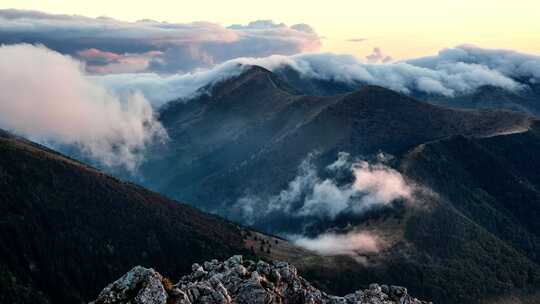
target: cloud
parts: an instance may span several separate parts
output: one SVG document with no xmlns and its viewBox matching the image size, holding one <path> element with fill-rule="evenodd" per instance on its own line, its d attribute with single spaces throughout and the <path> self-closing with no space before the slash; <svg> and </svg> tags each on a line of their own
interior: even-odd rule
<svg viewBox="0 0 540 304">
<path fill-rule="evenodd" d="M 303 236 L 290 236 L 289 239 L 296 245 L 315 252 L 321 255 L 329 256 L 334 255 L 343 255 L 356 256 L 360 254 L 377 253 L 381 248 L 381 241 L 375 234 L 364 231 L 352 231 L 344 234 L 339 234 L 332 232 L 324 233 L 312 238 Z"/>
<path fill-rule="evenodd" d="M 381 206 L 391 206 L 397 200 L 401 200 L 409 207 L 416 203 L 416 198 L 412 195 L 418 191 L 428 191 L 421 187 L 409 184 L 400 173 L 385 164 L 393 159 L 390 155 L 382 153 L 373 158 L 373 163 L 354 158 L 349 153 L 340 152 L 334 162 L 319 170 L 315 164 L 318 153 L 312 153 L 300 164 L 297 176 L 288 183 L 287 187 L 277 194 L 267 197 L 256 195 L 247 195 L 239 199 L 232 211 L 239 215 L 238 220 L 250 225 L 274 219 L 288 223 L 274 232 L 288 239 L 296 245 L 323 255 L 349 255 L 361 262 L 367 262 L 360 255 L 376 253 L 391 246 L 399 236 L 382 232 L 377 228 L 368 231 L 357 226 L 339 227 L 339 216 L 360 215 Z"/>
<path fill-rule="evenodd" d="M 170 101 L 180 99 L 187 100 L 204 93 L 210 93 L 202 88 L 206 87 L 210 88 L 214 84 L 239 75 L 250 66 L 242 64 L 236 60 L 232 60 L 217 66 L 211 69 L 206 69 L 182 74 L 162 75 L 154 73 L 150 73 L 94 75 L 89 78 L 94 81 L 121 95 L 129 94 L 133 92 L 140 92 L 151 102 L 154 107 L 158 107 Z"/>
<path fill-rule="evenodd" d="M 509 49 L 485 49 L 469 45 L 462 45 L 455 48 L 450 48 L 441 50 L 438 55 L 419 58 L 407 61 L 411 65 L 431 69 L 442 69 L 460 71 L 465 66 L 480 66 L 490 71 L 496 71 L 506 77 L 517 79 L 521 79 L 533 83 L 538 83 L 540 80 L 540 56 L 520 53 Z"/>
<path fill-rule="evenodd" d="M 311 167 L 301 175 L 296 179 L 303 179 L 308 178 L 308 182 L 303 183 L 310 187 L 309 192 L 304 201 L 303 206 L 298 210 L 298 215 L 334 218 L 344 212 L 348 213 L 359 214 L 377 205 L 387 205 L 398 199 L 411 199 L 412 188 L 407 184 L 399 172 L 380 163 L 372 165 L 365 161 L 356 161 L 351 164 L 348 154 L 342 152 L 334 163 L 326 168 L 336 173 L 342 170 L 348 170 L 352 172 L 354 179 L 353 183 L 340 186 L 331 178 L 321 179 L 317 177 L 313 178 L 315 168 Z"/>
<path fill-rule="evenodd" d="M 349 42 L 358 43 L 364 42 L 368 40 L 367 38 L 352 38 L 345 41 Z"/>
<path fill-rule="evenodd" d="M 86 63 L 86 68 L 88 72 L 101 74 L 122 73 L 134 73 L 146 71 L 154 59 L 160 57 L 163 53 L 159 51 L 152 51 L 139 54 L 134 54 L 126 53 L 122 55 L 93 48 L 77 52 L 77 57 Z"/>
<path fill-rule="evenodd" d="M 368 63 L 377 63 L 381 62 L 382 63 L 386 63 L 392 61 L 392 57 L 384 54 L 383 53 L 379 47 L 375 47 L 370 55 L 366 56 Z"/>
<path fill-rule="evenodd" d="M 363 197 L 364 205 L 368 205 L 382 203 L 387 203 L 402 198 L 411 199 L 411 187 L 407 184 L 402 176 L 399 172 L 380 163 L 372 165 L 365 161 L 361 161 L 353 164 L 353 172 L 355 179 L 352 187 L 357 191 L 361 191 L 367 194 Z"/>
<path fill-rule="evenodd" d="M 235 205 L 244 220 L 250 224 L 273 213 L 279 213 L 291 217 L 302 217 L 306 218 L 313 217 L 323 219 L 334 219 L 341 214 L 360 214 L 376 206 L 387 205 L 398 199 L 407 200 L 412 200 L 412 187 L 408 185 L 399 172 L 381 163 L 371 164 L 361 160 L 352 160 L 348 153 L 340 152 L 336 161 L 325 168 L 330 177 L 324 178 L 320 177 L 316 167 L 313 162 L 315 155 L 308 156 L 300 165 L 298 174 L 293 180 L 289 182 L 288 187 L 277 194 L 268 198 L 264 198 L 252 195 L 248 195 L 239 199 Z M 352 174 L 353 183 L 341 183 L 336 180 Z"/>
<path fill-rule="evenodd" d="M 0 47 L 0 122 L 0 128 L 8 129 L 37 141 L 54 144 L 77 146 L 82 152 L 108 166 L 123 166 L 132 171 L 142 160 L 144 149 L 149 143 L 166 137 L 165 131 L 155 119 L 152 108 L 142 95 L 135 93 L 123 96 L 115 95 L 89 79 L 84 72 L 84 66 L 76 60 L 40 46 L 21 44 Z"/>
<path fill-rule="evenodd" d="M 166 73 L 191 70 L 202 67 L 209 67 L 222 62 L 239 57 L 263 57 L 275 54 L 289 55 L 307 51 L 317 51 L 320 46 L 320 39 L 316 33 L 309 25 L 303 24 L 288 26 L 282 23 L 278 24 L 268 20 L 255 21 L 247 25 L 235 25 L 228 27 L 209 22 L 177 23 L 160 22 L 152 20 L 143 20 L 135 22 L 125 22 L 106 17 L 92 18 L 79 16 L 46 14 L 41 12 L 8 9 L 0 11 L 0 43 L 5 44 L 27 43 L 44 45 L 61 53 L 76 56 L 87 63 L 88 70 L 95 73 L 117 73 L 147 71 Z M 101 53 L 100 61 L 86 55 L 91 53 Z"/>
<path fill-rule="evenodd" d="M 163 75 L 155 73 L 130 73 L 114 75 L 94 75 L 93 79 L 114 91 L 122 93 L 134 91 L 141 91 L 147 99 L 157 106 L 176 99 L 188 99 L 197 95 L 199 89 L 238 75 L 249 65 L 258 65 L 277 72 L 286 67 L 296 70 L 305 79 L 315 79 L 330 80 L 347 83 L 355 87 L 365 84 L 379 85 L 406 94 L 412 94 L 417 92 L 451 97 L 471 93 L 481 86 L 489 85 L 516 92 L 525 88 L 527 83 L 534 83 L 540 81 L 540 57 L 511 51 L 482 49 L 469 46 L 461 46 L 454 49 L 442 50 L 438 56 L 425 57 L 407 61 L 377 64 L 363 63 L 352 56 L 326 53 L 301 54 L 290 56 L 274 55 L 262 58 L 236 58 L 206 69 L 198 69 L 192 72 Z M 96 57 L 103 62 L 110 62 L 116 60 L 116 56 L 109 54 L 101 55 L 105 59 L 99 59 L 96 51 Z"/>
<path fill-rule="evenodd" d="M 250 59 L 243 59 L 245 63 L 260 65 L 274 71 L 287 67 L 297 71 L 302 77 L 325 80 L 330 80 L 347 83 L 356 86 L 363 84 L 379 85 L 406 94 L 411 94 L 417 92 L 451 97 L 474 92 L 479 87 L 488 85 L 515 92 L 524 89 L 527 83 L 538 83 L 540 79 L 540 56 L 525 54 L 509 50 L 484 49 L 467 45 L 463 45 L 454 48 L 441 50 L 438 55 L 425 57 L 404 61 L 374 64 L 361 62 L 351 55 L 345 55 L 326 53 L 311 53 L 288 56 L 271 56 L 266 58 Z"/>
</svg>

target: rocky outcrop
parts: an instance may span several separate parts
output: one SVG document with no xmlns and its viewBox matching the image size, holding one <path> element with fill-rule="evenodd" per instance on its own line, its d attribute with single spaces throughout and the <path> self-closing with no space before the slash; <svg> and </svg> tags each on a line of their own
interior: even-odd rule
<svg viewBox="0 0 540 304">
<path fill-rule="evenodd" d="M 122 303 L 159 304 L 166 303 L 168 296 L 163 285 L 163 278 L 159 273 L 152 269 L 147 269 L 141 266 L 137 266 L 119 279 L 103 289 L 98 298 L 94 303 L 97 304 Z"/>
<path fill-rule="evenodd" d="M 240 256 L 234 256 L 222 263 L 215 260 L 206 262 L 202 265 L 194 264 L 192 268 L 192 273 L 181 278 L 177 284 L 173 284 L 154 270 L 137 266 L 121 278 L 108 286 L 101 292 L 93 304 L 110 304 L 119 303 L 142 304 L 272 304 L 282 303 L 287 304 L 300 304 L 304 303 L 323 304 L 424 304 L 428 303 L 409 296 L 405 287 L 371 284 L 367 290 L 360 290 L 342 297 L 329 295 L 317 289 L 299 275 L 295 267 L 287 263 L 278 261 L 270 262 L 245 260 Z"/>
</svg>

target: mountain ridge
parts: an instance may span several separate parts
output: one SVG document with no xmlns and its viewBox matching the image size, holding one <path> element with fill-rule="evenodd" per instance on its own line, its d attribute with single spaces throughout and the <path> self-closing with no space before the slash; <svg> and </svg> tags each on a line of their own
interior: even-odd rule
<svg viewBox="0 0 540 304">
<path fill-rule="evenodd" d="M 270 79 L 274 73 L 261 68 L 253 68 L 237 77 L 215 85 L 213 89 L 220 93 L 215 98 L 211 93 L 187 102 L 171 104 L 161 112 L 160 120 L 167 130 L 170 138 L 169 147 L 160 155 L 159 151 L 151 151 L 149 161 L 142 166 L 142 176 L 147 175 L 148 183 L 143 183 L 153 189 L 184 201 L 205 204 L 205 199 L 198 196 L 178 197 L 179 191 L 186 195 L 200 181 L 243 167 L 243 160 L 258 159 L 270 151 L 277 155 L 281 153 L 274 146 L 296 141 L 298 146 L 292 156 L 295 160 L 285 166 L 296 167 L 307 154 L 315 150 L 327 151 L 331 146 L 336 154 L 340 148 L 355 154 L 370 154 L 382 150 L 389 153 L 398 153 L 423 142 L 458 134 L 478 136 L 487 136 L 516 129 L 526 129 L 533 119 L 523 114 L 491 110 L 461 110 L 431 105 L 377 86 L 367 86 L 353 93 L 323 97 L 290 94 L 275 87 Z M 175 188 L 177 193 L 166 190 Z M 220 153 L 220 157 L 214 157 L 214 153 Z M 235 83 L 235 79 L 240 79 L 240 84 Z"/>
</svg>

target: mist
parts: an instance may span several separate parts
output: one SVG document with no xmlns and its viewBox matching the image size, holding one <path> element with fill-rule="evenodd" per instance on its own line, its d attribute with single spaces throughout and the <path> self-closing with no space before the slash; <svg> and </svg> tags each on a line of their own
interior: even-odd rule
<svg viewBox="0 0 540 304">
<path fill-rule="evenodd" d="M 326 176 L 322 177 L 314 163 L 317 154 L 311 154 L 304 159 L 298 168 L 298 175 L 289 182 L 287 188 L 270 197 L 262 197 L 250 194 L 239 199 L 235 205 L 235 210 L 245 222 L 252 224 L 271 214 L 280 214 L 284 216 L 302 218 L 316 218 L 328 220 L 332 220 L 343 214 L 354 214 L 358 215 L 378 206 L 388 206 L 396 200 L 411 200 L 413 187 L 406 182 L 399 172 L 380 162 L 371 163 L 360 159 L 355 159 L 345 152 L 340 152 L 335 161 L 324 168 Z M 339 180 L 349 175 L 353 178 L 353 182 L 340 182 Z"/>
<path fill-rule="evenodd" d="M 153 109 L 143 95 L 135 92 L 125 95 L 117 95 L 88 78 L 82 63 L 74 59 L 43 47 L 24 44 L 0 46 L 0 128 L 6 129 L 39 142 L 49 145 L 69 145 L 77 148 L 85 155 L 106 166 L 121 166 L 134 171 L 144 158 L 145 148 L 153 141 L 166 139 L 166 133 L 155 117 Z"/>
<path fill-rule="evenodd" d="M 194 70 L 187 73 L 166 74 L 150 73 L 130 73 L 93 76 L 95 80 L 112 90 L 121 93 L 136 91 L 141 91 L 147 99 L 156 106 L 160 106 L 169 101 L 179 99 L 187 101 L 201 93 L 199 89 L 205 87 L 210 88 L 214 84 L 238 75 L 245 70 L 247 66 L 258 65 L 275 72 L 288 68 L 294 70 L 304 79 L 326 80 L 346 83 L 353 87 L 358 87 L 369 84 L 382 86 L 405 94 L 424 93 L 438 96 L 453 97 L 472 93 L 482 86 L 491 86 L 514 92 L 520 92 L 527 89 L 528 84 L 540 82 L 540 56 L 525 54 L 509 50 L 484 49 L 471 46 L 459 46 L 455 48 L 441 50 L 438 55 L 425 57 L 404 61 L 392 61 L 378 49 L 371 59 L 383 63 L 365 63 L 350 55 L 323 53 L 309 53 L 290 56 L 275 55 L 257 58 L 248 57 L 236 58 L 208 68 Z"/>
<path fill-rule="evenodd" d="M 376 253 L 381 249 L 382 241 L 377 236 L 372 233 L 364 231 L 353 231 L 343 234 L 339 234 L 332 232 L 324 233 L 312 238 L 303 236 L 289 236 L 289 239 L 296 245 L 315 252 L 321 255 L 331 256 L 334 255 L 341 255 L 356 256 L 360 254 Z"/>
</svg>

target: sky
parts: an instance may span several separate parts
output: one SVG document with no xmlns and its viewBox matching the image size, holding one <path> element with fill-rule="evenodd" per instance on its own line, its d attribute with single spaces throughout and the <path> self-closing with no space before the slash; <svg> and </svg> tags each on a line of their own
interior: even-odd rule
<svg viewBox="0 0 540 304">
<path fill-rule="evenodd" d="M 246 24 L 251 21 L 269 19 L 289 25 L 300 23 L 309 24 L 322 38 L 322 46 L 320 50 L 324 52 L 347 53 L 363 58 L 372 53 L 374 47 L 378 47 L 385 53 L 395 59 L 404 59 L 433 54 L 442 48 L 465 44 L 472 44 L 486 48 L 508 48 L 527 53 L 540 54 L 540 0 L 516 0 L 512 1 L 492 0 L 451 0 L 368 1 L 352 0 L 314 1 L 297 0 L 249 1 L 239 0 L 217 1 L 202 0 L 192 1 L 155 0 L 151 1 L 119 1 L 103 0 L 85 1 L 63 0 L 1 0 L 0 8 L 9 8 L 37 10 L 49 13 L 74 14 L 92 17 L 105 16 L 127 21 L 147 19 L 177 23 L 184 23 L 196 21 L 209 21 L 227 26 L 233 24 Z"/>
</svg>

